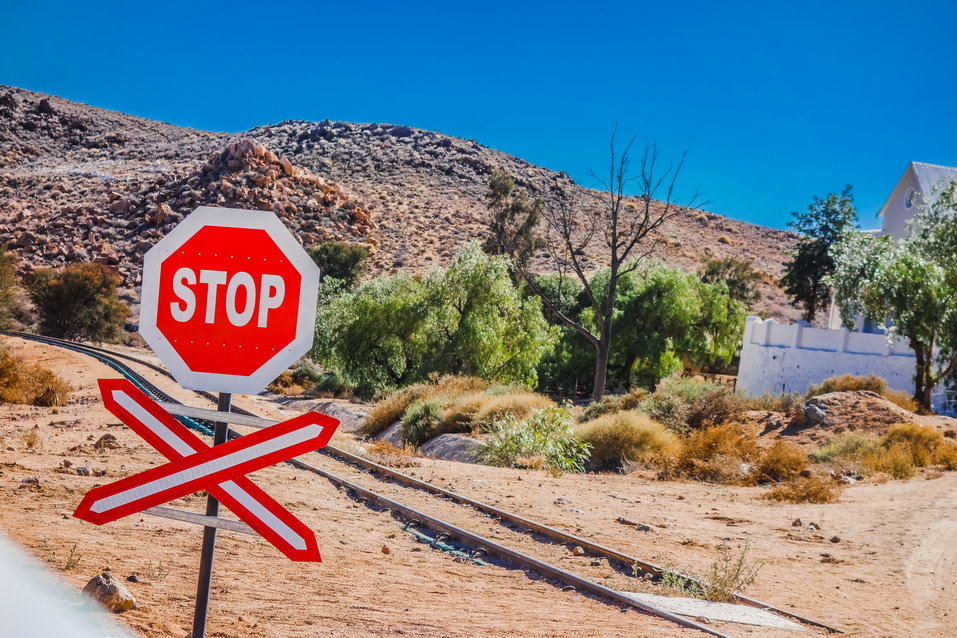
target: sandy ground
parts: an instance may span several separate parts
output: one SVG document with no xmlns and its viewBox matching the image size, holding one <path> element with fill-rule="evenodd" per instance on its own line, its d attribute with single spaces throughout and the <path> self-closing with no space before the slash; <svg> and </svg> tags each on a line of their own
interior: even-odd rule
<svg viewBox="0 0 957 638">
<path fill-rule="evenodd" d="M 750 595 L 843 629 L 850 636 L 952 636 L 957 605 L 952 597 L 957 576 L 957 473 L 925 473 L 908 482 L 865 483 L 846 490 L 839 503 L 831 505 L 788 505 L 764 501 L 762 489 L 658 481 L 634 474 L 550 477 L 543 473 L 425 460 L 409 471 L 416 476 L 666 566 L 703 573 L 725 546 L 750 545 L 752 556 L 764 562 Z M 520 571 L 458 563 L 415 542 L 392 517 L 358 505 L 322 478 L 279 466 L 256 473 L 256 481 L 316 530 L 325 561 L 317 565 L 293 564 L 255 537 L 221 533 L 210 616 L 210 636 L 389 635 L 442 636 L 674 636 L 698 634 L 635 612 L 627 612 L 527 577 Z M 160 457 L 100 407 L 94 379 L 117 373 L 83 355 L 10 339 L 16 350 L 59 371 L 78 388 L 72 403 L 60 409 L 0 405 L 1 467 L 0 529 L 60 573 L 68 584 L 80 588 L 96 570 L 109 567 L 121 579 L 135 573 L 141 582 L 129 584 L 141 607 L 118 618 L 144 636 L 184 636 L 189 630 L 201 533 L 195 526 L 138 515 L 99 528 L 68 516 L 87 489 L 157 464 Z M 308 460 L 433 514 L 511 544 L 539 545 L 463 508 L 376 480 L 313 453 Z M 607 566 L 572 556 L 562 547 L 545 545 L 535 554 L 614 587 L 630 582 Z M 286 412 L 258 397 L 243 397 L 236 402 L 265 415 L 279 417 Z M 725 624 L 719 628 L 733 635 L 779 636 L 800 634 Z M 123 449 L 96 453 L 90 443 L 106 431 L 118 437 Z M 107 474 L 85 477 L 55 471 L 64 459 Z M 23 433 L 38 424 L 44 448 L 35 454 L 24 450 Z M 198 398 L 156 375 L 150 376 L 171 393 L 202 406 Z M 641 532 L 615 521 L 620 517 L 653 525 L 653 532 Z M 174 505 L 200 511 L 204 501 L 195 495 Z M 65 571 L 68 554 L 75 544 L 80 565 Z M 796 518 L 819 525 L 820 531 L 791 526 Z M 24 477 L 38 477 L 39 486 L 20 483 Z"/>
</svg>

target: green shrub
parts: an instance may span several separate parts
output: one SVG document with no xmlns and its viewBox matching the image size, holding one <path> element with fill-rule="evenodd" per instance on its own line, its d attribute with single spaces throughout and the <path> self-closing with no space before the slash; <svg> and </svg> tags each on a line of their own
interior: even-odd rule
<svg viewBox="0 0 957 638">
<path fill-rule="evenodd" d="M 320 269 L 320 274 L 323 279 L 330 277 L 342 281 L 346 288 L 353 288 L 364 275 L 369 251 L 369 245 L 340 241 L 331 241 L 309 248 L 307 252 Z"/>
<path fill-rule="evenodd" d="M 488 430 L 489 436 L 479 451 L 479 458 L 485 463 L 506 467 L 541 467 L 560 471 L 583 472 L 589 455 L 589 446 L 578 440 L 573 431 L 571 410 L 568 405 L 546 407 L 536 410 L 530 418 L 522 420 L 509 413 L 494 421 Z"/>
<path fill-rule="evenodd" d="M 402 418 L 403 435 L 406 441 L 415 446 L 419 446 L 434 436 L 436 428 L 442 423 L 442 407 L 440 401 L 434 400 L 417 400 L 409 405 Z"/>
<path fill-rule="evenodd" d="M 33 271 L 26 283 L 30 298 L 36 308 L 39 318 L 39 331 L 45 335 L 79 341 L 117 341 L 122 334 L 130 308 L 118 298 L 118 286 L 122 279 L 113 270 L 99 263 L 75 263 L 60 269 L 42 268 Z"/>
<path fill-rule="evenodd" d="M 876 451 L 880 446 L 880 442 L 858 434 L 848 433 L 835 438 L 811 454 L 812 458 L 818 462 L 825 462 L 841 460 L 860 460 L 865 455 Z"/>
<path fill-rule="evenodd" d="M 647 416 L 634 411 L 624 411 L 604 415 L 579 426 L 576 430 L 580 439 L 591 448 L 589 466 L 598 469 L 620 469 L 625 461 L 637 463 L 646 467 L 663 468 L 672 463 L 681 449 L 681 442 L 675 434 L 662 425 L 652 420 Z"/>
<path fill-rule="evenodd" d="M 653 419 L 679 433 L 687 433 L 692 427 L 689 423 L 689 418 L 692 417 L 693 406 L 700 397 L 723 389 L 716 384 L 691 377 L 678 379 L 670 378 L 662 381 L 655 390 L 641 405 L 641 410 Z M 702 413 L 697 412 L 695 417 L 699 419 Z"/>
</svg>

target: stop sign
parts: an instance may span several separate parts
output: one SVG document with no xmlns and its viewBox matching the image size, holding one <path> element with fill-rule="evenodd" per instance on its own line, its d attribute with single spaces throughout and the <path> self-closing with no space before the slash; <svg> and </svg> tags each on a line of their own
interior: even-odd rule
<svg viewBox="0 0 957 638">
<path fill-rule="evenodd" d="M 183 388 L 252 394 L 260 391 L 292 363 L 310 349 L 313 339 L 320 270 L 272 212 L 205 207 L 199 207 L 145 254 L 139 332 Z"/>
</svg>

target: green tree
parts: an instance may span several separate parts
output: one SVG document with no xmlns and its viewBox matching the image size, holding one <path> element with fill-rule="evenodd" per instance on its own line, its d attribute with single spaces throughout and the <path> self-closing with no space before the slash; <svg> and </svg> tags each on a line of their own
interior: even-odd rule
<svg viewBox="0 0 957 638">
<path fill-rule="evenodd" d="M 537 230 L 544 204 L 541 198 L 531 199 L 524 190 L 518 187 L 509 173 L 503 169 L 495 168 L 491 173 L 486 199 L 488 209 L 490 214 L 489 223 L 490 235 L 483 246 L 485 252 L 495 255 L 509 255 L 523 266 L 527 266 L 535 251 L 541 248 L 544 244 Z"/>
<path fill-rule="evenodd" d="M 333 278 L 341 281 L 346 288 L 353 288 L 359 281 L 365 273 L 369 250 L 369 245 L 342 241 L 331 241 L 311 247 L 307 251 L 309 255 L 320 268 L 320 275 L 322 279 Z"/>
<path fill-rule="evenodd" d="M 812 322 L 819 311 L 825 311 L 829 305 L 830 289 L 826 280 L 834 271 L 834 262 L 830 248 L 839 241 L 843 233 L 851 229 L 856 219 L 851 185 L 846 185 L 840 195 L 832 193 L 823 200 L 815 196 L 805 213 L 792 212 L 793 219 L 789 224 L 802 237 L 792 254 L 792 260 L 785 264 L 785 273 L 780 282 L 794 305 L 803 304 L 805 320 Z"/>
<path fill-rule="evenodd" d="M 701 279 L 704 283 L 713 284 L 724 282 L 727 286 L 731 298 L 739 301 L 749 308 L 760 299 L 760 292 L 757 287 L 763 278 L 761 273 L 753 268 L 752 262 L 731 257 L 707 260 L 701 273 Z"/>
<path fill-rule="evenodd" d="M 9 329 L 13 322 L 16 282 L 16 256 L 8 251 L 5 244 L 0 244 L 0 329 Z"/>
<path fill-rule="evenodd" d="M 130 311 L 128 306 L 118 298 L 119 276 L 106 266 L 96 263 L 75 263 L 60 269 L 36 269 L 27 280 L 28 294 L 36 309 L 39 317 L 39 329 L 42 334 L 77 341 L 116 341 L 120 336 Z"/>
<path fill-rule="evenodd" d="M 694 275 L 655 263 L 648 263 L 620 278 L 614 314 L 613 330 L 617 336 L 610 355 L 608 373 L 608 386 L 623 390 L 635 384 L 650 388 L 655 386 L 660 379 L 687 365 L 702 367 L 719 367 L 730 362 L 740 343 L 746 312 L 743 302 L 731 298 L 726 283 L 708 284 Z M 542 361 L 541 376 L 548 387 L 567 390 L 576 382 L 582 384 L 589 382 L 588 368 L 581 363 L 587 361 L 590 345 L 572 330 L 566 330 L 556 349 Z M 582 294 L 577 310 L 568 311 L 589 326 L 594 325 L 594 315 L 591 307 Z M 589 283 L 603 298 L 608 285 L 609 271 L 605 269 L 595 274 Z"/>
<path fill-rule="evenodd" d="M 538 298 L 523 299 L 510 278 L 509 260 L 505 257 L 485 255 L 478 244 L 472 243 L 459 252 L 447 270 L 439 270 L 420 280 L 401 273 L 359 286 L 355 291 L 347 291 L 334 295 L 320 307 L 313 355 L 316 360 L 339 373 L 362 394 L 368 396 L 386 388 L 424 381 L 430 373 L 473 375 L 502 382 L 535 383 L 538 361 L 552 346 L 557 333 L 544 319 Z"/>
<path fill-rule="evenodd" d="M 957 365 L 957 261 L 953 258 L 957 251 L 957 182 L 953 182 L 943 191 L 929 210 L 918 214 L 910 224 L 908 236 L 894 244 L 890 237 L 878 237 L 858 232 L 850 232 L 833 248 L 836 270 L 830 279 L 844 322 L 850 325 L 857 314 L 879 321 L 891 320 L 890 334 L 906 338 L 916 358 L 914 399 L 924 412 L 932 410 L 932 390 L 953 374 Z"/>
</svg>

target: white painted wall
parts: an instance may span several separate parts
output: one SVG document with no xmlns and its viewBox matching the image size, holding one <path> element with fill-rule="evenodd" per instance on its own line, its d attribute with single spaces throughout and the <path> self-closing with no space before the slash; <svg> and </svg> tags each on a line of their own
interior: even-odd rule
<svg viewBox="0 0 957 638">
<path fill-rule="evenodd" d="M 747 318 L 736 388 L 747 396 L 758 396 L 769 393 L 805 393 L 812 384 L 817 384 L 829 377 L 845 374 L 862 375 L 874 374 L 886 380 L 890 388 L 912 393 L 914 389 L 915 357 L 903 338 L 890 343 L 885 335 L 852 332 L 844 328 L 833 330 L 810 327 L 805 321 L 794 324 L 780 324 L 772 319 L 763 320 L 753 316 Z"/>
</svg>

